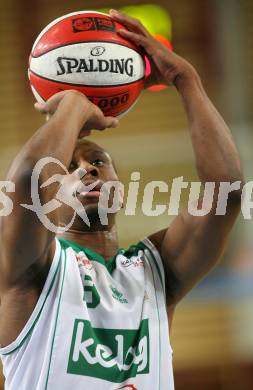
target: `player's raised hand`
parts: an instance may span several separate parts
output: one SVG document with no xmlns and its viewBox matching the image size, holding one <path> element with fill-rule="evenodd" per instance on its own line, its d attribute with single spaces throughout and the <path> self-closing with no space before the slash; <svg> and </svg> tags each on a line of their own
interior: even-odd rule
<svg viewBox="0 0 253 390">
<path fill-rule="evenodd" d="M 127 30 L 124 29 L 118 30 L 122 37 L 130 40 L 144 49 L 149 59 L 151 66 L 151 75 L 146 79 L 145 86 L 146 88 L 157 84 L 168 84 L 166 85 L 176 84 L 177 79 L 180 77 L 186 77 L 190 76 L 196 72 L 190 63 L 169 49 L 164 45 L 153 37 L 142 24 L 139 20 L 131 17 L 125 14 L 115 10 L 111 10 L 110 13 L 111 17 L 125 26 Z"/>
<path fill-rule="evenodd" d="M 114 117 L 106 117 L 100 109 L 100 108 L 91 102 L 85 95 L 78 91 L 74 90 L 68 90 L 57 93 L 51 97 L 44 103 L 35 103 L 35 109 L 39 112 L 46 115 L 48 121 L 58 110 L 58 109 L 66 103 L 69 110 L 74 109 L 78 106 L 83 113 L 85 113 L 85 121 L 80 131 L 79 137 L 83 137 L 89 135 L 92 130 L 104 130 L 107 128 L 112 128 L 118 126 L 118 119 Z"/>
<path fill-rule="evenodd" d="M 90 105 L 89 118 L 83 127 L 79 137 L 83 137 L 87 131 L 89 132 L 94 129 L 95 130 L 104 130 L 108 128 L 114 128 L 118 126 L 119 121 L 117 118 L 109 116 L 105 116 L 100 108 L 94 104 L 90 102 L 91 106 Z"/>
</svg>

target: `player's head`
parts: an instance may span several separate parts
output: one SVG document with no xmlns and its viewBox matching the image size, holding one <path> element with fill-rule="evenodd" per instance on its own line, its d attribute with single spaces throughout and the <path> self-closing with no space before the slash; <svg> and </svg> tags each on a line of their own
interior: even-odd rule
<svg viewBox="0 0 253 390">
<path fill-rule="evenodd" d="M 87 214 L 91 225 L 91 229 L 96 229 L 101 222 L 98 211 L 99 207 L 109 208 L 113 203 L 113 199 L 116 194 L 115 189 L 111 189 L 107 203 L 105 206 L 101 200 L 102 191 L 106 190 L 104 184 L 112 181 L 119 183 L 119 181 L 114 162 L 108 152 L 94 142 L 89 141 L 86 139 L 81 139 L 78 142 L 74 151 L 70 165 L 68 168 L 71 175 L 74 179 L 73 188 L 75 188 L 74 194 Z M 70 221 L 73 215 L 73 209 L 66 205 L 62 205 L 61 210 L 60 221 L 62 225 L 67 225 Z M 87 230 L 87 226 L 83 226 L 84 224 L 81 218 L 77 215 L 76 219 L 72 227 L 78 229 Z M 83 190 L 82 185 L 89 185 L 97 183 L 93 189 L 88 192 Z M 110 223 L 114 222 L 114 216 L 113 213 L 108 216 Z M 83 175 L 84 169 L 86 172 L 84 176 Z M 105 230 L 109 226 L 104 226 Z"/>
</svg>

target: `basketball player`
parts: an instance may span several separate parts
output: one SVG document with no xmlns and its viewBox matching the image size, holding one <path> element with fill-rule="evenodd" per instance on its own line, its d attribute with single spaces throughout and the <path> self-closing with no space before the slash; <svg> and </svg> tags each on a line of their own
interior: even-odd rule
<svg viewBox="0 0 253 390">
<path fill-rule="evenodd" d="M 102 225 L 98 216 L 98 203 L 102 183 L 119 180 L 110 155 L 91 141 L 77 141 L 94 129 L 102 130 L 117 125 L 117 119 L 103 116 L 102 112 L 83 95 L 74 91 L 57 93 L 44 104 L 36 104 L 36 108 L 51 118 L 34 134 L 14 160 L 7 177 L 15 183 L 15 192 L 11 194 L 15 210 L 7 217 L 1 217 L 1 268 L 0 277 L 1 293 L 0 352 L 3 363 L 7 390 L 70 390 L 114 390 L 121 389 L 144 390 L 173 389 L 172 359 L 168 333 L 175 307 L 185 294 L 216 264 L 240 208 L 241 190 L 229 192 L 226 216 L 215 216 L 216 201 L 208 215 L 201 217 L 193 217 L 186 211 L 177 216 L 169 228 L 153 234 L 126 250 L 119 249 L 115 224 L 115 214 L 108 214 L 108 225 Z M 129 31 L 121 34 L 144 48 L 152 64 L 152 73 L 146 85 L 163 84 L 174 85 L 182 99 L 189 123 L 190 133 L 195 155 L 197 172 L 202 183 L 216 182 L 216 199 L 220 182 L 234 182 L 243 180 L 237 151 L 228 128 L 206 95 L 196 70 L 184 59 L 168 50 L 154 39 L 137 20 L 112 10 L 112 17 L 126 26 Z M 44 157 L 53 157 L 69 168 L 77 182 L 81 182 L 79 172 L 84 169 L 88 172 L 82 179 L 82 183 L 96 186 L 89 192 L 76 191 L 76 196 L 85 209 L 90 221 L 90 228 L 77 216 L 70 230 L 56 236 L 41 223 L 33 211 L 20 205 L 31 204 L 31 176 L 36 163 Z M 69 224 L 73 210 L 63 203 L 59 213 L 52 213 L 51 218 L 55 225 L 62 226 Z M 55 163 L 45 165 L 40 176 L 40 185 L 55 174 L 62 174 L 62 169 Z M 60 184 L 40 188 L 40 200 L 43 205 L 51 200 L 59 190 Z"/>
</svg>

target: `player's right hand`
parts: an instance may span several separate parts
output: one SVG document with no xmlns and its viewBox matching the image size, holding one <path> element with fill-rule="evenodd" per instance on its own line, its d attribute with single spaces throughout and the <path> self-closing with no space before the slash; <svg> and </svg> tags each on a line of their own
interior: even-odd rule
<svg viewBox="0 0 253 390">
<path fill-rule="evenodd" d="M 86 113 L 85 118 L 85 122 L 80 132 L 79 137 L 83 137 L 89 135 L 91 130 L 104 130 L 107 128 L 112 128 L 117 127 L 118 123 L 118 119 L 114 117 L 106 117 L 103 113 L 99 107 L 94 104 L 83 94 L 75 90 L 68 90 L 57 93 L 51 97 L 44 103 L 38 103 L 36 102 L 34 106 L 37 111 L 47 116 L 47 120 L 49 120 L 63 103 L 64 102 L 68 101 L 69 104 L 75 106 L 81 102 L 82 111 Z"/>
<path fill-rule="evenodd" d="M 111 10 L 110 14 L 114 20 L 124 25 L 127 29 L 119 29 L 118 33 L 123 37 L 133 42 L 138 46 L 141 46 L 145 51 L 151 66 L 151 73 L 145 80 L 145 88 L 147 88 L 154 85 L 163 84 L 167 85 L 176 84 L 177 80 L 182 79 L 187 79 L 195 77 L 196 71 L 190 63 L 183 58 L 167 48 L 166 46 L 153 37 L 139 20 L 119 11 Z"/>
</svg>

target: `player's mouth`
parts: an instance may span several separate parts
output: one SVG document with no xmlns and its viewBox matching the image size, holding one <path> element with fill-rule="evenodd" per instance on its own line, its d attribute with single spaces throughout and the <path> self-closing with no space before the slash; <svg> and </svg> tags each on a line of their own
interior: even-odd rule
<svg viewBox="0 0 253 390">
<path fill-rule="evenodd" d="M 76 193 L 77 198 L 91 198 L 93 197 L 98 198 L 100 195 L 101 189 L 103 184 L 105 184 L 100 180 L 96 180 L 98 181 L 88 181 L 84 183 L 77 188 Z"/>
</svg>

